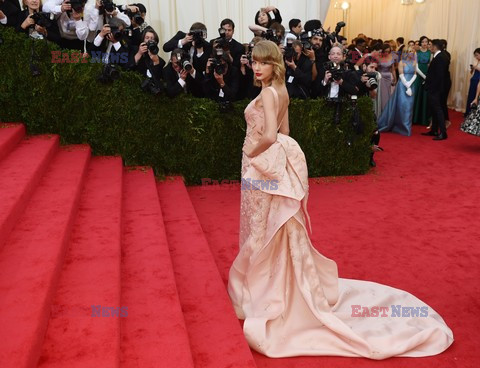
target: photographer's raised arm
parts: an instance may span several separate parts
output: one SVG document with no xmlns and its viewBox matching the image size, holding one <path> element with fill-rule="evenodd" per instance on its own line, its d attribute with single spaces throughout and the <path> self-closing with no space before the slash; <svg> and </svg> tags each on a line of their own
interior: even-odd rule
<svg viewBox="0 0 480 368">
<path fill-rule="evenodd" d="M 63 12 L 70 11 L 71 9 L 71 5 L 70 5 L 68 0 L 64 1 L 65 0 L 47 0 L 43 5 L 42 10 L 45 12 L 52 13 L 56 15 L 58 15 L 62 13 Z"/>
<path fill-rule="evenodd" d="M 249 29 L 256 35 L 254 36 L 261 36 L 262 32 L 264 32 L 268 29 L 265 27 L 263 27 L 259 25 L 254 24 L 256 25 L 249 25 Z"/>
</svg>

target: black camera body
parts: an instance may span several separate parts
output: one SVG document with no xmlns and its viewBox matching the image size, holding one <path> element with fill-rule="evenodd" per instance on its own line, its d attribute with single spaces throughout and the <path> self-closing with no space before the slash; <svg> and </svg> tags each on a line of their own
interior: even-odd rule
<svg viewBox="0 0 480 368">
<path fill-rule="evenodd" d="M 101 3 L 101 4 L 105 10 L 105 11 L 110 12 L 110 13 L 114 11 L 116 7 L 117 7 L 115 3 L 114 3 L 110 0 L 102 0 Z"/>
<path fill-rule="evenodd" d="M 161 86 L 157 85 L 153 79 L 151 78 L 147 78 L 149 79 L 146 79 L 142 82 L 141 87 L 142 91 L 153 94 L 154 95 L 159 95 L 162 91 L 162 90 Z"/>
<path fill-rule="evenodd" d="M 154 40 L 150 40 L 146 43 L 147 49 L 151 54 L 156 55 L 159 53 L 159 48 L 157 42 L 153 41 Z"/>
<path fill-rule="evenodd" d="M 176 53 L 178 54 L 176 56 L 177 60 L 176 64 L 186 71 L 189 72 L 192 70 L 193 66 L 190 61 L 189 55 L 185 52 L 181 52 L 183 53 Z"/>
<path fill-rule="evenodd" d="M 41 27 L 47 28 L 48 27 L 52 24 L 53 16 L 51 13 L 41 12 L 34 12 L 31 16 L 35 24 Z"/>
<path fill-rule="evenodd" d="M 323 66 L 326 72 L 330 72 L 333 80 L 338 81 L 343 78 L 343 76 L 346 70 L 344 61 L 337 64 L 337 63 L 330 61 L 323 63 Z"/>
<path fill-rule="evenodd" d="M 302 32 L 299 37 L 300 40 L 302 44 L 303 49 L 306 50 L 312 50 L 313 46 L 310 41 L 310 40 L 313 35 L 314 34 L 310 31 L 306 32 Z"/>
<path fill-rule="evenodd" d="M 118 68 L 115 64 L 104 64 L 101 75 L 98 78 L 99 81 L 103 83 L 110 83 L 119 78 L 120 76 L 120 72 Z"/>
<path fill-rule="evenodd" d="M 129 9 L 128 8 L 125 12 L 125 14 L 139 26 L 141 26 L 144 22 L 144 20 L 139 11 L 135 12 L 133 12 Z"/>
<path fill-rule="evenodd" d="M 288 39 L 287 44 L 284 50 L 284 59 L 290 62 L 292 62 L 296 54 L 296 53 L 293 47 L 293 41 Z"/>
<path fill-rule="evenodd" d="M 218 30 L 220 37 L 215 39 L 213 43 L 216 44 L 217 47 L 221 47 L 224 51 L 228 51 L 230 48 L 230 44 L 228 40 L 227 41 L 225 31 L 223 28 L 219 28 Z"/>
<path fill-rule="evenodd" d="M 77 13 L 79 13 L 83 12 L 87 0 L 69 0 L 68 4 L 69 3 L 71 5 L 72 9 L 73 10 Z"/>
<path fill-rule="evenodd" d="M 370 89 L 373 90 L 377 88 L 378 88 L 378 84 L 377 73 L 375 72 L 367 72 L 369 73 L 365 73 L 365 74 L 369 80 L 373 79 L 375 81 L 371 81 L 370 85 Z"/>
<path fill-rule="evenodd" d="M 119 41 L 124 37 L 132 36 L 131 35 L 131 31 L 127 29 L 120 30 L 119 27 L 111 26 L 110 29 L 111 29 L 111 33 L 115 40 Z"/>
<path fill-rule="evenodd" d="M 206 30 L 196 29 L 194 30 L 189 30 L 191 31 L 187 34 L 193 37 L 193 41 L 195 42 L 195 46 L 196 48 L 203 47 L 203 46 L 205 42 L 206 34 Z"/>
<path fill-rule="evenodd" d="M 278 44 L 280 43 L 280 40 L 278 36 L 277 38 L 276 31 L 272 29 L 267 29 L 266 31 L 262 31 L 261 36 L 263 38 L 266 40 L 268 40 Z"/>
<path fill-rule="evenodd" d="M 222 48 L 216 48 L 214 49 L 213 50 L 213 59 L 211 59 L 211 63 L 209 67 L 209 73 L 213 73 L 214 72 L 220 75 L 222 75 L 226 73 L 226 68 L 224 62 L 223 63 L 225 53 Z"/>
</svg>

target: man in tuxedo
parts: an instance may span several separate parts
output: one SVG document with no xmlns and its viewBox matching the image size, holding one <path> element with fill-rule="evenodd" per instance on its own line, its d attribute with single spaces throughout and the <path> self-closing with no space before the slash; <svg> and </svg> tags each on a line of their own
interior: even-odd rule
<svg viewBox="0 0 480 368">
<path fill-rule="evenodd" d="M 230 61 L 230 64 L 234 65 L 236 68 L 240 68 L 240 59 L 244 52 L 245 51 L 244 46 L 234 39 L 233 38 L 235 26 L 234 22 L 230 19 L 226 18 L 220 23 L 220 27 L 219 32 L 221 31 L 224 36 L 220 38 L 215 39 L 211 41 L 213 48 L 217 47 L 217 41 L 221 40 L 221 44 L 226 54 Z M 223 40 L 220 39 L 223 38 Z"/>
<path fill-rule="evenodd" d="M 434 136 L 433 140 L 443 140 L 447 139 L 444 110 L 443 109 L 443 102 L 445 91 L 447 87 L 447 82 L 446 78 L 448 71 L 448 67 L 449 63 L 447 55 L 443 52 L 443 44 L 441 40 L 437 39 L 432 41 L 432 51 L 434 55 L 427 72 L 425 83 L 425 89 L 427 92 L 427 99 L 432 115 L 432 127 L 430 132 L 426 133 L 422 133 L 421 135 Z M 438 132 L 440 129 L 440 135 Z"/>
<path fill-rule="evenodd" d="M 402 53 L 405 46 L 404 43 L 404 38 L 402 37 L 398 37 L 396 40 L 397 45 L 397 49 L 399 56 Z"/>
<path fill-rule="evenodd" d="M 310 90 L 312 82 L 312 61 L 307 57 L 306 52 L 303 48 L 302 41 L 296 40 L 292 42 L 293 54 L 291 58 L 285 57 L 286 72 L 285 77 L 287 90 L 290 98 L 295 98 L 306 99 L 310 97 Z"/>
<path fill-rule="evenodd" d="M 447 42 L 445 39 L 441 39 L 441 40 L 443 44 L 443 48 L 442 53 L 444 53 L 448 61 L 447 65 L 446 78 L 445 76 L 446 84 L 442 100 L 444 114 L 446 122 L 446 127 L 448 128 L 451 124 L 449 118 L 447 102 L 448 97 L 452 84 L 449 68 L 451 60 L 451 55 L 447 50 Z"/>
<path fill-rule="evenodd" d="M 163 72 L 163 77 L 166 83 L 166 92 L 168 96 L 173 98 L 183 93 L 190 93 L 196 97 L 203 97 L 202 88 L 202 82 L 203 78 L 202 74 L 197 72 L 194 67 L 190 69 L 188 64 L 184 63 L 189 61 L 189 56 L 185 50 L 176 48 L 178 49 L 173 50 L 171 54 L 170 61 L 164 69 Z"/>
<path fill-rule="evenodd" d="M 207 34 L 207 30 L 205 25 L 199 22 L 193 23 L 188 34 L 179 30 L 175 36 L 163 45 L 164 52 L 171 52 L 178 48 L 182 49 L 190 55 L 190 60 L 195 70 L 200 73 L 204 74 L 208 60 L 212 52 L 212 47 L 205 39 Z M 200 32 L 201 36 L 197 37 Z M 198 39 L 195 41 L 195 36 Z"/>
</svg>

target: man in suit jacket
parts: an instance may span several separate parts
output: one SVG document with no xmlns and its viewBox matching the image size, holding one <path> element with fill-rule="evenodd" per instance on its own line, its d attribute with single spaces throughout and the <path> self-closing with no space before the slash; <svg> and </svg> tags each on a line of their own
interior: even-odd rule
<svg viewBox="0 0 480 368">
<path fill-rule="evenodd" d="M 92 57 L 98 62 L 100 57 L 102 62 L 110 64 L 119 64 L 126 68 L 129 63 L 129 50 L 127 42 L 121 33 L 127 26 L 123 20 L 116 18 L 110 18 L 109 24 L 105 24 L 94 40 L 92 51 Z"/>
<path fill-rule="evenodd" d="M 444 90 L 443 99 L 443 109 L 446 122 L 446 127 L 448 128 L 451 124 L 449 118 L 447 102 L 448 97 L 452 84 L 451 76 L 450 73 L 449 68 L 451 60 L 451 55 L 447 50 L 447 41 L 444 39 L 442 39 L 443 46 L 443 50 L 442 53 L 444 53 L 448 61 L 446 75 L 445 79 L 446 81 L 446 85 Z"/>
<path fill-rule="evenodd" d="M 230 63 L 233 64 L 236 68 L 240 68 L 240 59 L 243 54 L 245 54 L 245 50 L 244 46 L 233 38 L 235 26 L 234 22 L 230 19 L 226 18 L 220 23 L 220 27 L 219 31 L 222 31 L 224 34 L 224 40 L 221 40 L 227 44 L 223 48 L 227 55 L 230 60 Z M 218 39 L 212 39 L 211 42 L 213 48 L 215 48 L 215 44 Z"/>
<path fill-rule="evenodd" d="M 177 34 L 163 45 L 164 52 L 171 52 L 178 48 L 182 49 L 190 55 L 190 59 L 195 70 L 203 74 L 205 72 L 207 63 L 212 51 L 212 46 L 205 40 L 207 32 L 206 26 L 199 22 L 193 23 L 188 34 L 178 30 Z M 199 42 L 195 42 L 192 32 L 194 31 L 203 31 L 203 36 Z"/>
<path fill-rule="evenodd" d="M 443 44 L 441 40 L 437 39 L 432 41 L 432 51 L 434 55 L 427 72 L 425 83 L 425 89 L 427 92 L 427 99 L 432 115 L 432 127 L 430 132 L 426 133 L 422 133 L 422 135 L 434 136 L 433 140 L 443 140 L 447 139 L 446 127 L 445 122 L 445 117 L 443 109 L 443 100 L 447 84 L 446 76 L 447 76 L 449 63 L 448 58 L 444 52 L 443 54 Z M 438 132 L 440 129 L 440 135 Z"/>
<path fill-rule="evenodd" d="M 174 49 L 171 54 L 170 61 L 164 69 L 163 72 L 163 78 L 166 83 L 166 94 L 170 97 L 175 97 L 183 93 L 190 93 L 196 97 L 203 97 L 202 87 L 203 75 L 193 68 L 190 71 L 186 71 L 181 64 L 182 60 L 187 60 L 188 56 L 183 49 Z"/>
</svg>

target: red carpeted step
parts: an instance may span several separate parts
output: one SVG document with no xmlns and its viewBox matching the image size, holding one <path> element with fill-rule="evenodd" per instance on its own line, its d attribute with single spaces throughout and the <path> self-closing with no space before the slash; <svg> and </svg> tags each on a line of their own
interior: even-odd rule
<svg viewBox="0 0 480 368">
<path fill-rule="evenodd" d="M 118 367 L 120 355 L 120 317 L 127 315 L 120 304 L 121 222 L 122 196 L 122 177 L 123 171 L 121 158 L 113 157 L 96 157 L 91 160 L 79 206 L 78 215 L 72 231 L 71 239 L 52 306 L 52 311 L 38 367 L 83 367 L 100 367 L 105 368 Z"/>
<path fill-rule="evenodd" d="M 121 318 L 122 339 L 121 344 L 121 368 L 138 367 L 145 368 L 168 367 L 193 368 L 193 361 L 184 319 L 179 300 L 161 211 L 154 177 L 151 169 L 139 168 L 127 168 L 124 174 L 122 274 L 122 305 L 128 307 L 128 318 Z"/>
<path fill-rule="evenodd" d="M 256 366 L 240 325 L 236 316 L 224 285 L 221 278 L 184 184 L 181 178 L 169 179 L 157 185 L 165 224 L 166 231 L 176 278 L 176 282 L 188 332 L 195 366 L 205 368 L 231 367 L 246 368 Z"/>
<path fill-rule="evenodd" d="M 24 139 L 11 153 L 0 162 L 0 249 L 1 249 L 7 237 L 27 204 L 29 199 L 39 182 L 53 156 L 58 149 L 59 145 L 59 138 L 56 136 L 38 136 Z"/>
<path fill-rule="evenodd" d="M 19 368 L 36 366 L 40 353 L 50 313 L 51 302 L 54 296 L 72 227 L 78 206 L 83 179 L 91 152 L 87 146 L 74 146 L 59 151 L 52 161 L 25 209 L 0 252 L 0 367 L 12 367 Z M 24 155 L 25 159 L 35 159 L 30 155 Z M 32 151 L 41 152 L 32 144 Z"/>
<path fill-rule="evenodd" d="M 25 128 L 23 124 L 0 123 L 0 161 L 12 151 L 14 147 L 18 144 L 25 135 Z"/>
</svg>

